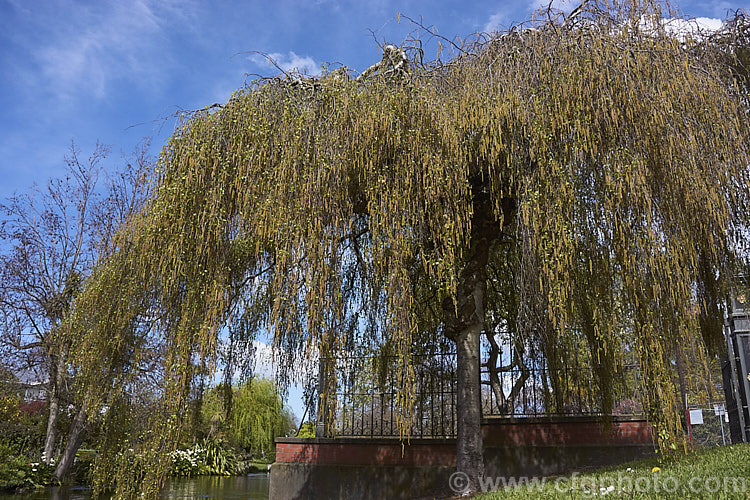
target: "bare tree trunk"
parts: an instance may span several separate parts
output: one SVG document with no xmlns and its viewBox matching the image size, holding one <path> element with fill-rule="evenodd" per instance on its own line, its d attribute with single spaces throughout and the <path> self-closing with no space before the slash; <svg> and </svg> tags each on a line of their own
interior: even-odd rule
<svg viewBox="0 0 750 500">
<path fill-rule="evenodd" d="M 686 402 L 687 389 L 684 363 L 683 358 L 682 348 L 678 345 L 675 348 L 676 367 L 678 375 L 679 391 L 679 399 L 680 397 L 679 406 L 682 411 L 682 416 L 685 417 L 688 409 Z"/>
<path fill-rule="evenodd" d="M 50 389 L 48 398 L 49 406 L 49 413 L 44 450 L 44 462 L 49 466 L 54 459 L 54 449 L 57 436 L 57 425 L 59 413 L 63 378 L 65 367 L 65 353 L 59 353 L 51 357 L 50 384 Z"/>
<path fill-rule="evenodd" d="M 86 414 L 87 408 L 87 404 L 83 403 L 78 410 L 71 424 L 65 447 L 55 471 L 54 476 L 60 481 L 67 475 L 75 460 L 75 456 L 83 441 L 88 420 Z"/>
<path fill-rule="evenodd" d="M 481 429 L 480 339 L 484 326 L 487 278 L 487 266 L 492 246 L 499 236 L 501 229 L 494 215 L 489 195 L 476 185 L 473 194 L 473 212 L 471 233 L 467 258 L 459 277 L 455 299 L 448 298 L 442 306 L 446 314 L 445 335 L 456 342 L 457 356 L 457 472 L 464 473 L 469 485 L 462 493 L 469 494 L 480 491 L 484 474 L 483 451 Z M 513 203 L 508 203 L 508 216 Z"/>
<path fill-rule="evenodd" d="M 470 488 L 464 493 L 470 493 L 479 491 L 484 472 L 482 435 L 481 434 L 481 391 L 479 367 L 480 363 L 480 339 L 483 323 L 477 321 L 461 332 L 456 339 L 457 361 L 457 471 L 465 473 L 470 482 Z"/>
</svg>

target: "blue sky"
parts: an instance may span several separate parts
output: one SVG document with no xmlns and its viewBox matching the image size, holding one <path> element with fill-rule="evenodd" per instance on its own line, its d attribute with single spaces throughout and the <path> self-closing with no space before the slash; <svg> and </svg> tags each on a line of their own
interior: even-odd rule
<svg viewBox="0 0 750 500">
<path fill-rule="evenodd" d="M 544 0 L 454 2 L 434 0 L 305 1 L 297 0 L 258 1 L 136 0 L 102 1 L 48 0 L 0 0 L 0 199 L 61 173 L 65 153 L 73 139 L 84 153 L 90 152 L 98 140 L 113 147 L 112 164 L 117 163 L 120 151 L 130 152 L 142 136 L 154 136 L 155 152 L 169 135 L 173 123 L 158 120 L 180 109 L 196 109 L 215 102 L 224 102 L 250 73 L 275 73 L 263 59 L 243 52 L 256 50 L 275 55 L 282 66 L 303 68 L 313 73 L 325 62 L 339 62 L 360 71 L 381 57 L 371 31 L 381 40 L 399 43 L 414 26 L 395 20 L 397 12 L 419 19 L 449 38 L 525 20 Z M 679 4 L 683 11 L 693 16 L 724 18 L 728 8 L 750 7 L 750 0 L 731 2 L 690 2 Z"/>
<path fill-rule="evenodd" d="M 98 140 L 113 147 L 109 165 L 117 166 L 121 152 L 130 152 L 142 137 L 153 136 L 153 153 L 157 152 L 171 132 L 173 122 L 160 120 L 180 109 L 197 109 L 215 102 L 226 102 L 232 91 L 242 85 L 248 74 L 272 75 L 277 71 L 250 50 L 271 54 L 284 69 L 295 67 L 315 74 L 324 63 L 342 63 L 360 72 L 380 58 L 380 52 L 372 33 L 380 42 L 400 43 L 414 27 L 404 20 L 397 24 L 397 12 L 419 20 L 449 38 L 508 26 L 528 18 L 545 0 L 451 2 L 439 0 L 372 0 L 366 1 L 310 0 L 242 1 L 154 0 L 85 1 L 65 0 L 0 0 L 0 199 L 26 190 L 35 182 L 43 184 L 48 178 L 62 175 L 65 155 L 73 139 L 84 153 L 90 153 Z M 750 8 L 750 0 L 676 3 L 689 16 L 724 19 L 728 9 Z M 579 3 L 554 3 L 567 11 Z M 434 46 L 425 56 L 434 58 Z"/>
</svg>

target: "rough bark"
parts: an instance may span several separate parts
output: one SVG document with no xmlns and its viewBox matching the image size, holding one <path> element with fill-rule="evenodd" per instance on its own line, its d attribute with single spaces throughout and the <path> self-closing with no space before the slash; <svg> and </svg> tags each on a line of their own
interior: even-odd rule
<svg viewBox="0 0 750 500">
<path fill-rule="evenodd" d="M 43 456 L 45 464 L 50 465 L 54 459 L 54 449 L 57 437 L 57 425 L 59 413 L 64 370 L 65 370 L 65 364 L 66 352 L 60 354 L 51 356 L 51 363 L 48 400 L 49 414 L 46 432 L 45 443 Z"/>
<path fill-rule="evenodd" d="M 470 483 L 463 494 L 470 494 L 480 490 L 484 473 L 481 421 L 480 346 L 480 338 L 483 331 L 486 301 L 487 267 L 492 245 L 499 238 L 501 228 L 494 215 L 489 194 L 481 190 L 478 182 L 473 189 L 473 209 L 471 234 L 465 262 L 459 277 L 455 298 L 448 298 L 442 306 L 446 314 L 445 335 L 456 343 L 457 357 L 457 471 L 463 473 Z"/>
<path fill-rule="evenodd" d="M 75 456 L 83 441 L 88 421 L 86 413 L 88 406 L 84 403 L 79 408 L 71 424 L 65 447 L 56 468 L 54 475 L 58 480 L 64 479 L 67 475 L 75 460 Z"/>
<path fill-rule="evenodd" d="M 471 493 L 479 491 L 484 472 L 482 435 L 481 437 L 481 397 L 479 379 L 479 342 L 482 325 L 477 323 L 468 326 L 456 337 L 457 359 L 457 472 L 463 472 L 470 481 L 470 485 L 466 493 Z"/>
</svg>

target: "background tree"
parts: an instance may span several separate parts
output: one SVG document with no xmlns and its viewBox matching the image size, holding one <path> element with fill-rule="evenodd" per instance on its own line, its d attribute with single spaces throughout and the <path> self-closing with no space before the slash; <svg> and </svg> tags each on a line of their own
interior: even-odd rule
<svg viewBox="0 0 750 500">
<path fill-rule="evenodd" d="M 456 343 L 458 366 L 457 467 L 477 490 L 483 476 L 478 346 L 489 312 L 487 285 L 491 263 L 509 253 L 496 251 L 497 243 L 513 235 L 518 246 L 514 272 L 524 332 L 538 332 L 550 363 L 565 364 L 565 351 L 554 346 L 581 331 L 599 379 L 605 381 L 620 363 L 622 334 L 638 358 L 645 381 L 645 406 L 664 449 L 676 448 L 682 433 L 669 364 L 675 346 L 696 337 L 709 295 L 720 297 L 746 259 L 741 249 L 749 217 L 747 89 L 737 84 L 739 46 L 671 34 L 664 25 L 663 5 L 651 2 L 609 3 L 589 1 L 570 16 L 551 15 L 518 28 L 463 43 L 448 60 L 422 64 L 421 54 L 387 46 L 382 62 L 358 79 L 339 69 L 314 80 L 296 74 L 256 81 L 236 92 L 224 106 L 188 116 L 161 155 L 155 195 L 137 219 L 118 235 L 117 252 L 99 269 L 77 300 L 66 332 L 84 332 L 75 354 L 76 367 L 94 391 L 106 375 L 101 363 L 122 355 L 127 323 L 149 312 L 140 303 L 159 311 L 157 328 L 165 335 L 167 383 L 148 449 L 169 450 L 179 440 L 188 410 L 190 387 L 216 364 L 217 334 L 227 324 L 239 336 L 252 337 L 259 328 L 268 328 L 288 367 L 304 357 L 338 354 L 354 345 L 387 345 L 396 356 L 402 429 L 408 429 L 414 385 L 413 346 L 427 336 L 442 335 Z M 153 465 L 142 477 L 119 475 L 121 492 L 156 496 L 168 465 L 153 451 L 141 460 Z M 611 328 L 608 317 L 616 307 L 626 328 Z M 249 317 L 236 304 L 260 304 Z M 140 439 L 132 435 L 118 446 L 128 448 Z M 705 346 L 719 342 L 708 333 Z"/>
<path fill-rule="evenodd" d="M 97 260 L 107 254 L 113 234 L 130 215 L 140 210 L 147 193 L 148 141 L 143 141 L 122 170 L 106 178 L 102 163 L 111 151 L 99 143 L 85 161 L 73 143 L 65 160 L 66 168 L 64 178 L 50 180 L 44 187 L 35 186 L 27 193 L 15 195 L 0 206 L 3 216 L 1 234 L 3 259 L 0 268 L 0 304 L 6 327 L 0 334 L 0 346 L 13 362 L 15 369 L 30 373 L 36 372 L 47 385 L 48 418 L 43 457 L 47 464 L 53 463 L 57 455 L 59 418 L 61 409 L 74 402 L 70 386 L 72 373 L 68 371 L 70 340 L 59 336 L 57 330 Z M 85 411 L 76 408 L 62 463 L 58 465 L 58 478 L 65 473 L 84 435 Z"/>
<path fill-rule="evenodd" d="M 295 428 L 291 413 L 284 405 L 276 386 L 271 380 L 260 378 L 253 378 L 240 386 L 231 388 L 231 395 L 227 394 L 227 388 L 220 385 L 208 390 L 202 401 L 202 414 L 206 436 L 210 438 L 224 437 L 233 445 L 253 455 L 264 459 L 275 456 L 275 438 L 286 435 Z"/>
</svg>

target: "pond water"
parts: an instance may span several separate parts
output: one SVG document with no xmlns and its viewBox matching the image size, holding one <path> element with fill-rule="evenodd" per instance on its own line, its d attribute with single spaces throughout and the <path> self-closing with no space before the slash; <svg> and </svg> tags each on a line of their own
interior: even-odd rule
<svg viewBox="0 0 750 500">
<path fill-rule="evenodd" d="M 267 500 L 269 496 L 269 473 L 258 473 L 244 476 L 221 477 L 217 476 L 204 476 L 189 478 L 177 478 L 169 480 L 164 491 L 160 497 L 166 499 L 232 499 L 255 500 Z M 90 498 L 90 493 L 87 488 L 79 487 L 56 487 L 21 495 L 7 494 L 0 493 L 0 500 L 85 500 Z"/>
</svg>

